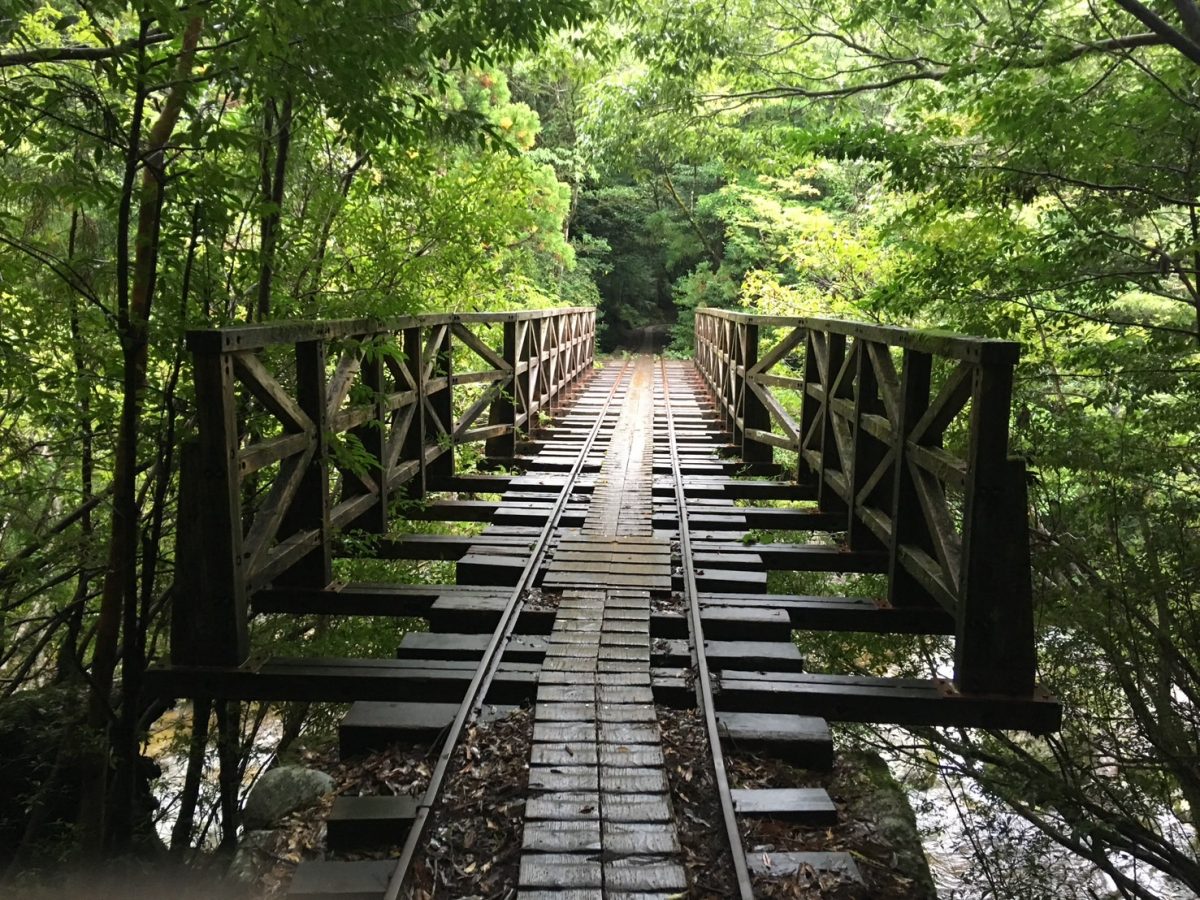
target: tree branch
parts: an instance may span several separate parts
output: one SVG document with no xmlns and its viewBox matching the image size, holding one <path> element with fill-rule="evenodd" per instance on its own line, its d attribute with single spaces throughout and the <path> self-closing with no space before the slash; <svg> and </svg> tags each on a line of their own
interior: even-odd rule
<svg viewBox="0 0 1200 900">
<path fill-rule="evenodd" d="M 923 68 L 884 79 L 835 88 L 817 89 L 786 85 L 722 94 L 712 99 L 831 99 L 849 97 L 857 94 L 884 90 L 919 81 L 942 81 L 952 76 L 957 79 L 987 71 L 984 65 L 956 68 Z M 1065 51 L 1027 59 L 1018 59 L 1007 62 L 1008 67 L 1019 69 L 1038 69 L 1063 64 L 1094 53 L 1110 53 L 1171 43 L 1170 39 L 1153 31 L 1082 44 Z M 895 66 L 909 66 L 918 64 L 911 58 L 892 60 Z M 871 58 L 884 59 L 879 53 L 870 53 Z M 1199 54 L 1200 46 L 1194 45 Z"/>
<path fill-rule="evenodd" d="M 1165 43 L 1169 44 L 1194 63 L 1200 66 L 1200 45 L 1167 22 L 1137 0 L 1116 0 L 1116 3 L 1162 38 Z"/>
<path fill-rule="evenodd" d="M 10 67 L 46 63 L 80 61 L 96 61 L 115 58 L 153 45 L 169 41 L 171 37 L 170 33 L 156 32 L 141 38 L 136 38 L 107 47 L 85 47 L 81 46 L 44 48 L 0 55 L 0 69 Z"/>
</svg>

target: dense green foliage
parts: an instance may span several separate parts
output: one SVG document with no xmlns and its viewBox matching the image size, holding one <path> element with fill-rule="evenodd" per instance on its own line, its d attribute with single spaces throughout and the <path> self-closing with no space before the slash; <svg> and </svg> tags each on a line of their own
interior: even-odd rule
<svg viewBox="0 0 1200 900">
<path fill-rule="evenodd" d="M 137 747 L 145 727 L 160 711 L 139 698 L 139 672 L 161 653 L 170 593 L 178 446 L 195 427 L 181 340 L 185 327 L 273 318 L 397 314 L 426 310 L 545 306 L 558 302 L 575 262 L 563 228 L 570 192 L 533 153 L 539 118 L 510 97 L 504 66 L 588 10 L 580 1 L 400 3 L 232 3 L 11 3 L 0 10 L 0 248 L 0 300 L 0 381 L 3 385 L 0 518 L 4 623 L 0 658 L 6 693 L 83 677 L 92 685 L 89 724 L 98 741 L 62 749 L 83 779 L 79 836 L 94 847 L 126 845 L 135 829 Z M 572 281 L 575 299 L 588 300 L 589 287 Z M 39 828 L 36 812 L 25 845 L 34 846 Z"/>
<path fill-rule="evenodd" d="M 674 323 L 677 351 L 688 351 L 692 309 L 705 304 L 784 314 L 839 315 L 1012 338 L 1023 343 L 1013 448 L 1031 461 L 1041 680 L 1068 705 L 1063 733 L 1049 742 L 944 732 L 906 736 L 892 749 L 970 776 L 985 799 L 979 815 L 1019 815 L 1046 839 L 1016 849 L 1076 854 L 1109 875 L 1116 895 L 1150 897 L 1171 884 L 1200 889 L 1195 830 L 1200 823 L 1200 627 L 1197 453 L 1200 419 L 1200 12 L 1193 1 L 1099 5 L 738 0 L 590 5 L 581 0 L 166 4 L 50 2 L 0 3 L 0 561 L 0 689 L 6 694 L 85 679 L 94 687 L 90 723 L 128 767 L 152 710 L 138 705 L 131 671 L 160 656 L 169 598 L 178 445 L 193 427 L 180 335 L 188 325 L 269 319 L 598 303 L 610 345 L 644 324 Z M 826 663 L 921 668 L 937 648 L 845 640 L 822 649 Z M 269 639 L 313 648 L 388 639 L 307 622 Z M 116 764 L 107 802 L 109 831 L 127 839 L 134 786 Z M 1036 865 L 992 896 L 1070 896 L 1064 886 L 1039 884 Z M 83 835 L 102 835 L 104 797 L 85 798 Z M 1004 849 L 1004 830 L 981 831 Z"/>
</svg>

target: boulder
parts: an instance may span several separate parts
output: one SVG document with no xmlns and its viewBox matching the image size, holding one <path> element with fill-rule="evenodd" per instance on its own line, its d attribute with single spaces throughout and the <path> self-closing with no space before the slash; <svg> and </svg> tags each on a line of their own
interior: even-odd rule
<svg viewBox="0 0 1200 900">
<path fill-rule="evenodd" d="M 270 770 L 259 779 L 251 791 L 243 811 L 243 822 L 247 830 L 270 828 L 291 812 L 313 805 L 323 796 L 334 789 L 334 779 L 324 772 L 297 766 L 282 766 Z"/>
</svg>

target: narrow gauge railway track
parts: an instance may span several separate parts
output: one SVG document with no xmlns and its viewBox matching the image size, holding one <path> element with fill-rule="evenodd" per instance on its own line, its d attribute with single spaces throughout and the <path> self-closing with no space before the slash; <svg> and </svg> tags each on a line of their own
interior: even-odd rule
<svg viewBox="0 0 1200 900">
<path fill-rule="evenodd" d="M 1055 730 L 1062 716 L 1058 703 L 1035 684 L 1023 468 L 1005 455 L 1016 344 L 827 320 L 697 313 L 695 363 L 641 358 L 604 369 L 548 428 L 538 422 L 576 392 L 593 361 L 594 312 L 569 309 L 488 316 L 454 315 L 213 329 L 189 333 L 202 421 L 184 473 L 178 581 L 198 586 L 173 596 L 171 663 L 146 672 L 146 693 L 158 697 L 352 702 L 338 732 L 342 757 L 403 743 L 438 748 L 433 779 L 367 796 L 352 789 L 336 798 L 327 821 L 328 848 L 351 859 L 308 860 L 297 869 L 288 893 L 311 900 L 400 897 L 417 846 L 429 846 L 460 781 L 447 777 L 467 726 L 486 704 L 532 704 L 518 889 L 523 900 L 673 894 L 702 885 L 683 865 L 730 853 L 738 884 L 715 893 L 748 896 L 746 868 L 759 881 L 852 859 L 761 823 L 834 824 L 839 816 L 825 790 L 796 788 L 796 767 L 827 774 L 834 763 L 828 721 Z M 408 631 L 393 658 L 251 657 L 249 619 L 256 614 L 421 618 L 429 631 Z M 794 631 L 953 635 L 955 679 L 809 672 L 793 638 Z M 409 585 L 334 580 L 333 557 L 453 561 L 453 583 Z M 768 572 L 887 575 L 872 597 L 780 594 L 769 591 Z M 488 523 L 478 534 L 392 533 L 393 496 L 426 500 L 407 519 Z M 379 469 L 366 476 L 339 470 L 326 445 L 327 434 L 357 433 Z M 455 472 L 455 446 L 481 443 L 496 472 Z M 266 500 L 246 507 L 248 478 L 278 462 Z M 676 777 L 711 754 L 717 790 Z M 956 421 L 968 426 L 969 444 L 958 456 L 943 447 L 942 434 Z M 360 858 L 364 846 L 397 848 L 405 829 L 404 861 Z M 246 403 L 265 423 L 267 438 L 252 438 L 238 424 Z M 336 537 L 349 527 L 381 536 L 367 546 L 344 546 Z M 681 827 L 695 803 L 710 811 L 708 830 Z M 403 360 L 366 351 L 374 339 L 403 346 Z M 784 387 L 802 396 L 798 418 L 771 391 Z M 504 332 L 497 351 L 478 331 L 491 326 Z M 793 768 L 754 768 L 759 755 Z M 794 543 L 805 532 L 845 536 Z"/>
<path fill-rule="evenodd" d="M 681 473 L 682 469 L 671 398 L 670 375 L 665 359 L 660 359 L 659 365 L 668 439 L 675 504 L 678 517 L 678 537 L 689 638 L 695 668 L 697 705 L 704 722 L 724 829 L 734 868 L 738 897 L 742 900 L 753 900 L 754 893 L 739 830 L 717 721 L 712 678 L 708 662 L 688 516 L 687 496 Z"/>
<path fill-rule="evenodd" d="M 478 718 L 507 646 L 511 640 L 525 602 L 526 591 L 533 586 L 592 448 L 606 421 L 609 408 L 618 391 L 629 379 L 632 363 L 627 359 L 613 381 L 591 428 L 581 445 L 578 456 L 567 475 L 503 610 L 455 717 L 448 729 L 428 786 L 419 804 L 400 856 L 383 896 L 383 900 L 398 900 L 417 856 L 426 827 L 443 788 L 450 765 L 465 729 Z"/>
<path fill-rule="evenodd" d="M 431 633 L 409 633 L 398 651 L 402 660 L 422 667 L 456 659 L 461 685 L 438 732 L 433 703 L 408 691 L 402 704 L 358 703 L 341 727 L 342 752 L 351 754 L 423 733 L 437 752 L 434 776 L 420 798 L 384 802 L 392 811 L 387 833 L 405 842 L 398 859 L 304 864 L 289 892 L 297 900 L 405 898 L 421 883 L 429 847 L 442 859 L 458 838 L 445 842 L 444 803 L 457 802 L 460 740 L 485 704 L 533 703 L 531 742 L 519 818 L 511 823 L 523 848 L 515 887 L 521 900 L 592 900 L 607 896 L 688 896 L 754 897 L 751 876 L 775 878 L 779 854 L 746 856 L 741 837 L 746 815 L 811 821 L 814 803 L 824 825 L 834 810 L 823 789 L 793 789 L 785 778 L 776 788 L 731 790 L 721 741 L 735 754 L 756 745 L 770 757 L 812 760 L 823 771 L 832 752 L 826 727 L 798 730 L 802 717 L 722 711 L 716 685 L 729 665 L 798 672 L 802 661 L 778 612 L 767 615 L 706 604 L 704 569 L 724 582 L 734 575 L 701 560 L 714 535 L 702 525 L 717 509 L 736 527 L 717 530 L 723 541 L 740 531 L 741 507 L 709 497 L 689 501 L 688 471 L 719 466 L 720 429 L 693 371 L 643 355 L 632 363 L 608 368 L 536 444 L 542 464 L 562 465 L 540 489 L 544 516 L 530 542 L 505 554 L 485 543 L 458 561 L 459 590 L 489 591 L 432 618 Z M 352 854 L 388 843 L 382 822 L 351 796 L 330 821 L 330 848 Z M 722 860 L 718 879 L 685 868 L 684 860 Z M 585 514 L 563 515 L 570 493 L 590 493 Z M 529 494 L 528 476 L 505 499 L 518 508 Z M 694 786 L 678 781 L 680 767 L 706 773 Z M 800 854 L 800 864 L 827 870 L 822 854 Z M 527 660 L 523 685 L 512 681 L 516 659 Z M 524 601 L 531 586 L 553 605 Z"/>
</svg>

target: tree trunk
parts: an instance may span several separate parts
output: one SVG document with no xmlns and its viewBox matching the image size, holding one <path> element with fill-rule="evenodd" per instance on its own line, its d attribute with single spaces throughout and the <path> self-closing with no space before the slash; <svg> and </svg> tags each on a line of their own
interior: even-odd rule
<svg viewBox="0 0 1200 900">
<path fill-rule="evenodd" d="M 265 321 L 271 313 L 271 294 L 285 186 L 286 169 L 290 146 L 293 117 L 293 97 L 290 91 L 286 94 L 277 122 L 278 135 L 272 134 L 276 120 L 274 100 L 269 100 L 265 116 L 264 145 L 261 158 L 262 199 L 266 209 L 261 222 L 261 256 L 256 315 L 258 321 Z M 272 173 L 270 160 L 273 139 L 274 143 L 274 169 Z"/>
<path fill-rule="evenodd" d="M 136 96 L 118 235 L 118 323 L 122 352 L 122 402 L 113 467 L 113 509 L 109 551 L 96 633 L 89 724 L 99 737 L 94 769 L 84 787 L 80 810 L 85 844 L 92 851 L 107 845 L 119 850 L 127 844 L 132 820 L 134 776 L 137 753 L 136 733 L 127 718 L 107 739 L 103 736 L 113 719 L 111 696 L 122 628 L 125 633 L 123 678 L 140 681 L 137 610 L 137 560 L 139 517 L 136 490 L 138 447 L 147 371 L 149 324 L 157 272 L 157 254 L 164 190 L 164 151 L 181 115 L 203 19 L 193 15 L 185 28 L 172 82 L 163 107 L 149 131 L 144 149 L 141 144 L 141 120 L 146 94 L 140 80 Z M 128 222 L 137 167 L 143 162 L 131 280 L 129 276 Z M 110 747 L 116 754 L 118 773 L 111 800 L 111 818 L 104 813 Z M 147 32 L 150 22 L 143 20 L 142 31 Z M 146 70 L 144 52 L 140 72 Z"/>
<path fill-rule="evenodd" d="M 78 301 L 73 299 L 69 323 L 75 372 L 75 395 L 79 410 L 78 426 L 81 451 L 80 473 L 81 483 L 81 497 L 85 510 L 80 521 L 80 534 L 84 548 L 90 545 L 94 531 L 91 511 L 88 507 L 94 496 L 94 426 L 92 422 L 90 376 L 84 353 Z M 79 643 L 87 597 L 91 587 L 92 571 L 84 565 L 80 570 L 73 600 L 74 605 L 67 621 L 67 633 L 60 647 L 57 659 L 56 681 L 61 682 L 78 679 L 82 676 L 82 661 L 79 651 Z M 72 215 L 68 249 L 68 262 L 74 263 L 80 213 L 76 209 Z"/>
<path fill-rule="evenodd" d="M 193 701 L 192 729 L 187 769 L 180 799 L 180 808 L 172 830 L 170 850 L 172 855 L 178 857 L 189 847 L 195 819 L 195 812 L 207 756 L 209 721 L 213 703 L 208 698 L 198 698 Z"/>
<path fill-rule="evenodd" d="M 220 701 L 215 705 L 218 731 L 219 789 L 222 835 L 219 848 L 222 853 L 231 853 L 236 849 L 239 820 L 239 791 L 241 767 L 240 762 L 240 704 L 232 701 Z"/>
</svg>

